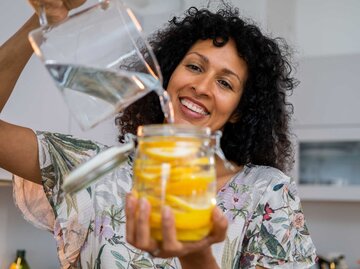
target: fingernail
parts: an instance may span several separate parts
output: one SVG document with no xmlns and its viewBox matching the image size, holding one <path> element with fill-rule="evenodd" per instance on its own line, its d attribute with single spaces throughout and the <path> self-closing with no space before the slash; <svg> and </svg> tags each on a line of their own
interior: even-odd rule
<svg viewBox="0 0 360 269">
<path fill-rule="evenodd" d="M 128 211 L 129 211 L 133 210 L 134 206 L 134 197 L 131 195 L 129 195 L 126 200 L 126 206 Z"/>
<path fill-rule="evenodd" d="M 141 211 L 145 211 L 146 209 L 146 203 L 147 203 L 145 198 L 141 198 L 140 201 L 140 209 Z"/>
<path fill-rule="evenodd" d="M 171 211 L 170 207 L 165 205 L 166 206 L 163 206 L 162 212 L 162 216 L 164 220 L 168 220 L 170 217 Z"/>
</svg>

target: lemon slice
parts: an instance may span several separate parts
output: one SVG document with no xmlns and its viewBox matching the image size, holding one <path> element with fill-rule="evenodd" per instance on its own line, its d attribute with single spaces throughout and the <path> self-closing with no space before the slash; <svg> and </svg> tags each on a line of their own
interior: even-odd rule
<svg viewBox="0 0 360 269">
<path fill-rule="evenodd" d="M 213 204 L 209 203 L 209 204 L 202 206 L 198 206 L 200 205 L 190 203 L 181 198 L 174 195 L 167 194 L 165 198 L 166 204 L 167 204 L 172 208 L 184 211 L 197 211 L 208 210 L 208 209 L 213 207 Z"/>
<path fill-rule="evenodd" d="M 146 154 L 154 160 L 159 161 L 169 161 L 179 159 L 183 159 L 195 154 L 199 150 L 201 143 L 199 139 L 178 137 L 172 137 L 162 138 L 164 137 L 153 140 L 143 141 L 142 140 L 139 144 L 140 151 Z"/>
<path fill-rule="evenodd" d="M 149 202 L 151 205 L 153 211 L 154 208 L 158 208 L 161 207 L 162 203 L 160 199 L 154 196 L 150 195 L 146 195 L 145 197 Z"/>
<path fill-rule="evenodd" d="M 163 161 L 170 161 L 178 159 L 182 159 L 187 158 L 193 155 L 197 152 L 197 148 L 192 147 L 190 148 L 168 148 L 164 147 L 162 148 L 149 148 L 145 150 L 145 154 L 149 155 L 152 158 Z"/>
<path fill-rule="evenodd" d="M 194 174 L 198 173 L 201 171 L 201 167 L 200 166 L 182 165 L 175 165 L 171 167 L 170 174 L 170 180 L 173 181 L 182 180 L 188 178 L 189 178 Z"/>
<path fill-rule="evenodd" d="M 210 177 L 206 178 L 204 176 L 204 178 L 193 180 L 189 179 L 185 179 L 180 181 L 174 182 L 169 181 L 169 182 L 166 189 L 167 193 L 171 193 L 173 195 L 181 195 L 179 196 L 188 195 L 202 195 L 206 193 L 210 188 L 211 190 L 211 183 L 214 182 L 214 177 Z"/>
<path fill-rule="evenodd" d="M 192 161 L 192 164 L 195 165 L 210 165 L 210 158 L 206 157 L 199 157 L 201 158 L 197 158 Z"/>
</svg>

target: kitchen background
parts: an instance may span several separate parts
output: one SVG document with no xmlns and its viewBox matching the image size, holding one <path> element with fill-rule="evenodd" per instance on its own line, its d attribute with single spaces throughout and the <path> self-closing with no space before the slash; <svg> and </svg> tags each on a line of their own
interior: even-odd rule
<svg viewBox="0 0 360 269">
<path fill-rule="evenodd" d="M 360 268 L 356 261 L 360 259 L 359 243 L 360 239 L 360 111 L 360 90 L 358 80 L 360 68 L 360 0 L 259 0 L 255 1 L 233 0 L 233 4 L 240 8 L 241 13 L 257 22 L 261 28 L 275 36 L 283 36 L 295 50 L 294 60 L 297 64 L 296 76 L 302 81 L 291 98 L 295 108 L 295 118 L 293 126 L 297 151 L 295 168 L 292 174 L 299 181 L 299 188 L 308 225 L 320 255 L 333 255 L 344 254 L 346 261 L 350 268 Z M 1 119 L 39 130 L 46 130 L 73 134 L 79 136 L 93 138 L 108 144 L 116 143 L 115 129 L 111 120 L 86 133 L 81 132 L 70 116 L 57 90 L 53 85 L 46 71 L 37 58 L 33 57 L 16 85 L 15 91 L 0 116 Z M 58 268 L 55 242 L 49 233 L 38 230 L 24 220 L 13 203 L 11 184 L 11 175 L 0 169 L 0 268 L 7 268 L 13 259 L 17 249 L 26 249 L 28 262 L 34 268 Z M 207 6 L 209 1 L 193 0 L 128 0 L 140 19 L 145 31 L 149 33 L 165 22 L 172 15 L 179 14 L 189 5 Z M 0 5 L 0 44 L 15 32 L 32 13 L 26 1 L 1 0 Z M 216 6 L 216 1 L 210 1 L 211 6 Z"/>
</svg>

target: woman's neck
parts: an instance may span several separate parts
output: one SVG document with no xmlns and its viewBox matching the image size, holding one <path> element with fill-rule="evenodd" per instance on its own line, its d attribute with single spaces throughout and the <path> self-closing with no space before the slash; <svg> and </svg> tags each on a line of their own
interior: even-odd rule
<svg viewBox="0 0 360 269">
<path fill-rule="evenodd" d="M 234 166 L 234 170 L 231 170 L 226 167 L 225 167 L 224 163 L 220 158 L 216 156 L 215 163 L 216 168 L 217 184 L 217 191 L 219 191 L 233 176 L 243 169 L 243 165 L 239 166 L 232 162 L 230 163 Z"/>
</svg>

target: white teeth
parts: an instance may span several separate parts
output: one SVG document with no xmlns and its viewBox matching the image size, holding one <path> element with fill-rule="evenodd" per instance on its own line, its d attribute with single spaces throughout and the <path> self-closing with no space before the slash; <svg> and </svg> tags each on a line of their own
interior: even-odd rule
<svg viewBox="0 0 360 269">
<path fill-rule="evenodd" d="M 186 99 L 180 99 L 181 104 L 182 104 L 188 108 L 189 109 L 197 113 L 204 115 L 208 115 L 209 113 L 203 108 Z"/>
</svg>

